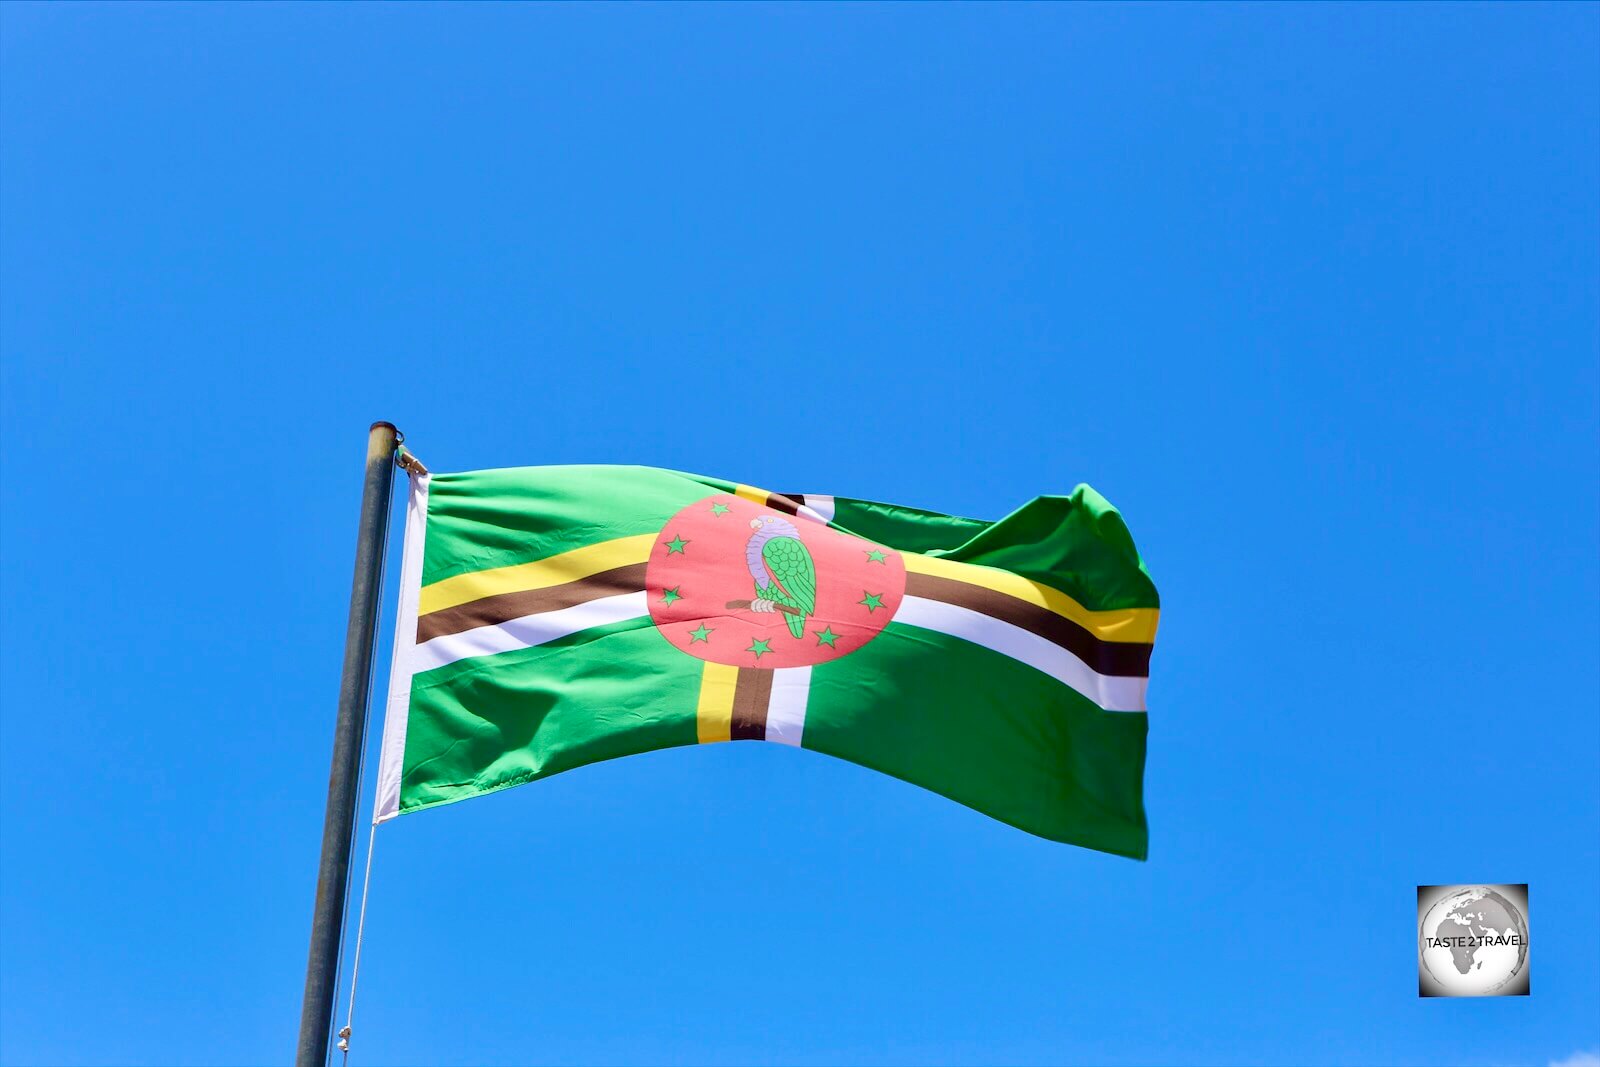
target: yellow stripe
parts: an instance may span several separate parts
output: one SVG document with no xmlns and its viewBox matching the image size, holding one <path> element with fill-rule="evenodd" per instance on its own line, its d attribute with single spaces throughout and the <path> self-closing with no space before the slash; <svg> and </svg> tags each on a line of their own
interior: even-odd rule
<svg viewBox="0 0 1600 1067">
<path fill-rule="evenodd" d="M 1150 643 L 1154 640 L 1159 618 L 1159 609 L 1143 608 L 1094 611 L 1085 608 L 1064 593 L 1007 571 L 912 553 L 902 553 L 907 572 L 941 577 L 987 588 L 1047 609 L 1084 627 L 1101 640 L 1126 643 Z"/>
<path fill-rule="evenodd" d="M 704 667 L 697 709 L 697 737 L 700 744 L 731 740 L 731 718 L 736 685 L 739 669 L 734 666 L 707 661 Z"/>
<path fill-rule="evenodd" d="M 646 534 L 615 539 L 585 546 L 537 561 L 479 571 L 448 578 L 424 587 L 420 593 L 418 613 L 423 615 L 472 602 L 489 596 L 547 588 L 579 580 L 619 567 L 647 561 L 655 535 Z"/>
<path fill-rule="evenodd" d="M 740 484 L 735 487 L 735 494 L 740 497 L 765 506 L 770 494 L 765 490 L 748 485 Z"/>
</svg>

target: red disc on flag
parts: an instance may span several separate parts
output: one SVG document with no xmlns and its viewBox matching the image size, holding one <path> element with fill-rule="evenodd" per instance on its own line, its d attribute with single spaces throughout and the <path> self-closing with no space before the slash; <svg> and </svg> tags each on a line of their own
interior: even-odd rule
<svg viewBox="0 0 1600 1067">
<path fill-rule="evenodd" d="M 653 622 L 674 646 L 696 658 L 734 666 L 770 669 L 806 666 L 830 661 L 858 649 L 880 633 L 897 612 L 905 592 L 905 563 L 896 551 L 837 530 L 804 515 L 789 515 L 731 494 L 719 494 L 684 508 L 666 524 L 651 550 L 646 573 L 646 590 Z"/>
</svg>

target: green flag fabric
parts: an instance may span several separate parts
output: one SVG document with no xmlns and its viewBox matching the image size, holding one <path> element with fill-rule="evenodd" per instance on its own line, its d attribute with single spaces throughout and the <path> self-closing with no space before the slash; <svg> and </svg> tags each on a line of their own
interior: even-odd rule
<svg viewBox="0 0 1600 1067">
<path fill-rule="evenodd" d="M 1090 487 L 1034 499 L 1000 521 L 988 522 L 843 497 L 773 493 L 736 483 L 646 467 L 568 465 L 411 476 L 395 652 L 378 779 L 377 820 L 491 792 L 606 759 L 675 746 L 733 740 L 766 740 L 830 755 L 906 780 L 1039 836 L 1142 859 L 1148 851 L 1142 788 L 1147 726 L 1145 698 L 1158 597 L 1119 512 Z"/>
</svg>

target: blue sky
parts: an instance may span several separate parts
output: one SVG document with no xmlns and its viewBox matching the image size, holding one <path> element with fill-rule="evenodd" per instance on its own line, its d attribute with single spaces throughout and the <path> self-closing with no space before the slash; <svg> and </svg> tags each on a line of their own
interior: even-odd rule
<svg viewBox="0 0 1600 1067">
<path fill-rule="evenodd" d="M 367 423 L 393 419 L 434 469 L 631 461 L 987 517 L 1087 480 L 1122 507 L 1164 596 L 1151 693 L 1147 864 L 1037 840 L 885 776 L 778 745 L 709 746 L 618 761 L 388 825 L 380 832 L 352 1062 L 1542 1064 L 1600 1047 L 1600 506 L 1600 7 L 1564 6 L 301 7 L 6 5 L 0 9 L 0 514 L 0 848 L 0 1063 L 251 1064 L 286 1060 L 297 1024 Z M 1534 995 L 1505 1001 L 1418 1000 L 1412 967 L 1415 884 L 1530 882 Z"/>
</svg>

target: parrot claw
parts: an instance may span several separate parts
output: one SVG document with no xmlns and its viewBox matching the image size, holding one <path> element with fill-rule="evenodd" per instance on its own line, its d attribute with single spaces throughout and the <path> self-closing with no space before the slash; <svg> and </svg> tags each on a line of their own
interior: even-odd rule
<svg viewBox="0 0 1600 1067">
<path fill-rule="evenodd" d="M 751 601 L 751 610 L 756 612 L 767 613 L 771 613 L 775 611 L 775 602 L 771 600 L 758 598 Z"/>
</svg>

